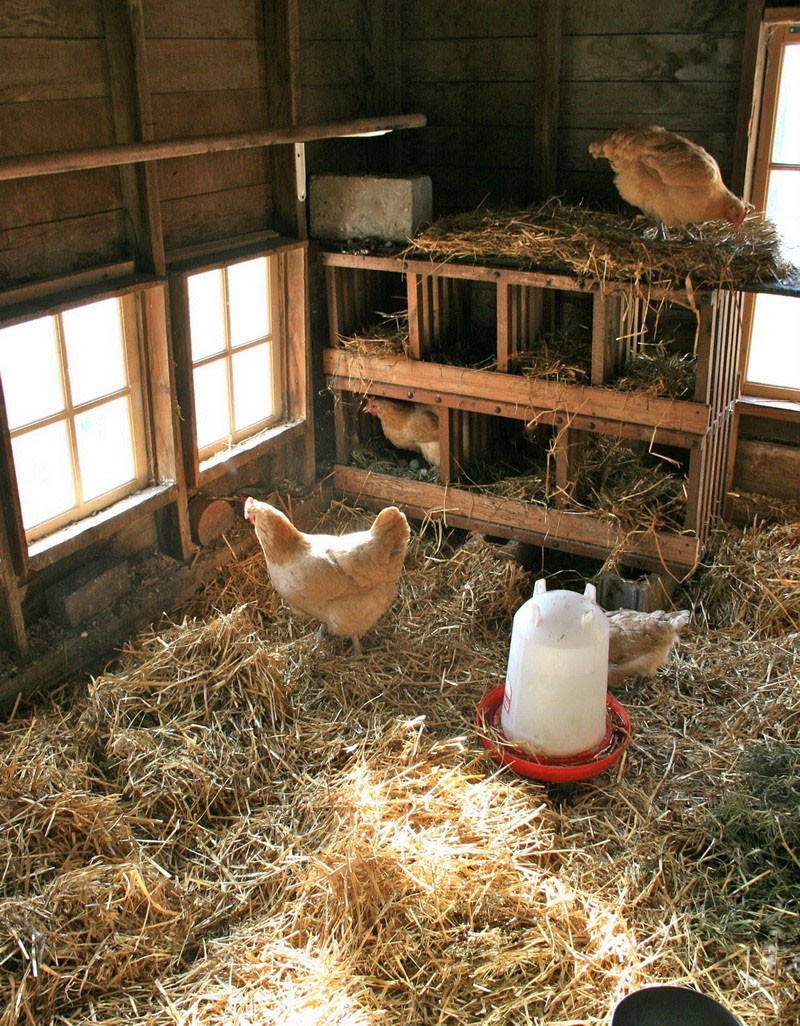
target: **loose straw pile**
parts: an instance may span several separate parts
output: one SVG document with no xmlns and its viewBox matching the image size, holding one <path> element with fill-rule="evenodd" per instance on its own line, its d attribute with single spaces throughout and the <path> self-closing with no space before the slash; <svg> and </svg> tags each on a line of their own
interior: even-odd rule
<svg viewBox="0 0 800 1026">
<path fill-rule="evenodd" d="M 396 602 L 364 639 L 365 656 L 356 660 L 344 639 L 312 640 L 316 626 L 289 612 L 271 589 L 260 550 L 232 566 L 176 621 L 166 621 L 131 640 L 116 663 L 95 679 L 66 688 L 0 727 L 0 1025 L 5 1026 L 241 1026 L 245 1023 L 414 1026 L 449 1023 L 607 1026 L 615 1001 L 645 984 L 666 982 L 695 987 L 719 1000 L 749 1026 L 783 1026 L 797 1020 L 796 960 L 800 938 L 800 810 L 796 743 L 799 721 L 797 530 L 735 532 L 679 603 L 693 606 L 693 621 L 678 650 L 656 677 L 618 692 L 633 722 L 633 740 L 615 768 L 561 796 L 492 763 L 475 735 L 475 705 L 504 678 L 512 615 L 531 590 L 534 579 L 492 545 L 430 527 L 415 532 Z M 373 514 L 334 505 L 318 527 L 328 533 L 369 524 Z"/>
</svg>

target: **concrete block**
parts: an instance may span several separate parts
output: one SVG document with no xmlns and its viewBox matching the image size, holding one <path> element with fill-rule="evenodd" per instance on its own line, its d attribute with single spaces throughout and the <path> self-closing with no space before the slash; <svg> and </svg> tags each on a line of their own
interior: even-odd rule
<svg viewBox="0 0 800 1026">
<path fill-rule="evenodd" d="M 340 174 L 321 174 L 310 176 L 309 193 L 310 232 L 315 238 L 342 240 L 368 237 L 397 242 L 406 242 L 425 224 L 432 219 L 432 185 L 430 177 L 421 175 L 408 176 Z"/>
<path fill-rule="evenodd" d="M 50 587 L 46 590 L 46 602 L 49 615 L 56 622 L 66 627 L 75 627 L 108 609 L 114 601 L 130 590 L 130 574 L 127 562 L 110 563 L 106 560 L 99 559 L 88 563 Z"/>
</svg>

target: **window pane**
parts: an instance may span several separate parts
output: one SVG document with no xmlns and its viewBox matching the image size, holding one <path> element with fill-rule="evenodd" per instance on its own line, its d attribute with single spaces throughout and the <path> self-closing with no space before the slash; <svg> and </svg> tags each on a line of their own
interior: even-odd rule
<svg viewBox="0 0 800 1026">
<path fill-rule="evenodd" d="M 54 317 L 48 316 L 0 330 L 0 369 L 10 429 L 15 429 L 52 415 L 63 410 L 64 404 L 56 339 Z"/>
<path fill-rule="evenodd" d="M 778 163 L 800 164 L 800 120 L 797 109 L 797 100 L 800 95 L 800 44 L 785 46 L 779 93 L 772 160 Z"/>
<path fill-rule="evenodd" d="M 195 369 L 194 374 L 195 408 L 197 443 L 200 449 L 217 442 L 227 440 L 231 432 L 228 418 L 229 402 L 227 380 L 227 361 L 223 359 Z"/>
<path fill-rule="evenodd" d="M 747 373 L 747 380 L 758 383 L 789 389 L 800 389 L 800 349 L 797 344 L 800 337 L 800 298 L 762 294 L 755 297 L 754 317 Z"/>
<path fill-rule="evenodd" d="M 800 265 L 800 171 L 792 170 L 772 170 L 769 175 L 768 196 L 766 211 L 767 216 L 778 228 L 783 241 L 782 250 L 783 255 L 794 263 Z"/>
<path fill-rule="evenodd" d="M 75 507 L 76 499 L 66 426 L 62 421 L 16 437 L 12 441 L 12 449 L 23 520 L 23 526 L 27 530 Z"/>
<path fill-rule="evenodd" d="M 271 343 L 265 343 L 234 354 L 232 358 L 234 405 L 234 422 L 236 431 L 240 431 L 254 424 L 262 422 L 273 415 L 273 388 L 270 357 L 271 353 Z"/>
<path fill-rule="evenodd" d="M 129 400 L 124 397 L 109 402 L 75 417 L 75 425 L 83 499 L 87 502 L 115 489 L 135 478 L 135 468 L 129 411 Z"/>
<path fill-rule="evenodd" d="M 192 359 L 196 361 L 225 350 L 225 317 L 221 270 L 214 270 L 189 276 L 188 286 Z"/>
<path fill-rule="evenodd" d="M 230 317 L 230 331 L 231 345 L 236 346 L 265 337 L 269 334 L 268 288 L 267 277 L 267 262 L 265 258 L 259 258 L 255 260 L 233 265 L 228 268 L 228 294 Z"/>
<path fill-rule="evenodd" d="M 110 299 L 63 312 L 62 319 L 70 385 L 73 404 L 78 405 L 122 389 L 127 385 L 127 376 L 118 299 Z"/>
</svg>

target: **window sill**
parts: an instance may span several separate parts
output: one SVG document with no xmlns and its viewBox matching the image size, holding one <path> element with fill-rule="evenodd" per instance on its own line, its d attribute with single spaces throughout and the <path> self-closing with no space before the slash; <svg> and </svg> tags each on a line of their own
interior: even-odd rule
<svg viewBox="0 0 800 1026">
<path fill-rule="evenodd" d="M 310 428 L 306 419 L 297 419 L 265 430 L 232 448 L 223 450 L 200 463 L 198 476 L 203 485 L 222 477 L 267 454 L 273 449 L 284 445 L 295 437 L 302 434 Z"/>
<path fill-rule="evenodd" d="M 103 510 L 89 516 L 29 545 L 28 552 L 28 570 L 33 574 L 88 546 L 111 538 L 134 519 L 155 511 L 169 504 L 176 496 L 178 487 L 172 482 L 167 482 L 143 489 Z"/>
</svg>

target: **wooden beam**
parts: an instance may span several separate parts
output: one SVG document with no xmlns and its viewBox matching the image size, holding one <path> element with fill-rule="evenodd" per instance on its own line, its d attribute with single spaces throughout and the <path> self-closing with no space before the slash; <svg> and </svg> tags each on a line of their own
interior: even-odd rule
<svg viewBox="0 0 800 1026">
<path fill-rule="evenodd" d="M 424 114 L 409 114 L 356 119 L 295 127 L 283 127 L 260 131 L 113 146 L 91 148 L 83 150 L 45 153 L 32 156 L 0 160 L 0 181 L 28 177 L 179 157 L 326 139 L 366 135 L 371 133 L 423 127 L 427 122 Z"/>
<path fill-rule="evenodd" d="M 141 0 L 101 0 L 106 41 L 116 142 L 122 144 L 153 140 L 153 116 L 147 69 L 146 45 Z M 121 165 L 120 177 L 126 214 L 126 231 L 138 270 L 162 275 L 166 272 L 157 168 L 151 163 Z"/>
<path fill-rule="evenodd" d="M 763 24 L 765 0 L 747 0 L 743 52 L 740 78 L 737 123 L 731 180 L 731 188 L 736 194 L 750 200 L 752 192 L 755 157 L 766 57 L 766 31 Z"/>
<path fill-rule="evenodd" d="M 296 0 L 263 0 L 265 62 L 267 86 L 266 90 L 269 125 L 296 126 L 298 117 L 299 86 L 298 56 L 299 52 L 299 19 Z M 307 228 L 305 186 L 305 157 L 303 149 L 288 143 L 272 147 L 269 156 L 273 189 L 273 210 L 268 212 L 270 225 L 285 235 L 303 239 L 307 238 Z M 302 176 L 302 192 L 298 195 L 298 176 Z"/>
<path fill-rule="evenodd" d="M 534 151 L 533 160 L 535 197 L 542 201 L 557 192 L 557 161 L 559 86 L 561 66 L 562 4 L 557 0 L 539 0 L 536 6 L 536 31 L 537 91 L 535 101 L 536 118 L 534 130 Z"/>
</svg>

